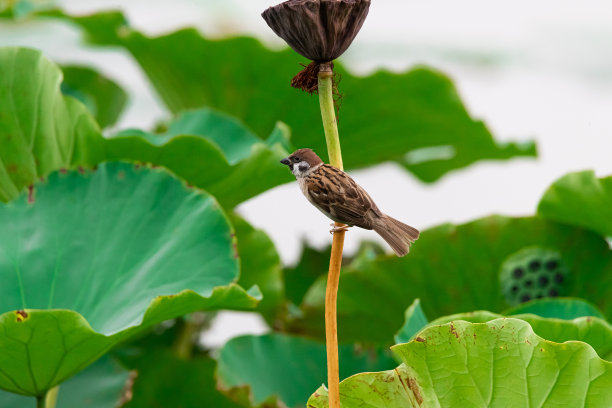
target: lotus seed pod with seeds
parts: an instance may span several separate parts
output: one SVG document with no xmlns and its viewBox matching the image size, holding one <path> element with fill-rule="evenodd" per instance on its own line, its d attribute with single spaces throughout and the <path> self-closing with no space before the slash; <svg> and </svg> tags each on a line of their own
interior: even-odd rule
<svg viewBox="0 0 612 408">
<path fill-rule="evenodd" d="M 559 252 L 553 249 L 537 247 L 524 248 L 505 259 L 501 266 L 500 275 L 501 290 L 508 304 L 512 306 L 535 299 L 558 296 L 563 295 L 569 271 Z"/>
</svg>

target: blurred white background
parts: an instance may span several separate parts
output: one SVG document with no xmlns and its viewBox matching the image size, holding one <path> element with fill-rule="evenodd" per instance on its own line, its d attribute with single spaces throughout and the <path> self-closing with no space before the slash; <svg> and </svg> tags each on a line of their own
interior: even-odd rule
<svg viewBox="0 0 612 408">
<path fill-rule="evenodd" d="M 493 213 L 512 215 L 532 215 L 544 190 L 557 178 L 570 171 L 593 168 L 599 176 L 612 174 L 612 3 L 605 0 L 553 0 L 498 2 L 483 0 L 431 0 L 427 2 L 412 0 L 372 0 L 369 17 L 353 45 L 341 60 L 356 74 L 365 74 L 381 67 L 401 72 L 416 64 L 426 64 L 442 71 L 453 79 L 472 116 L 484 120 L 498 141 L 536 139 L 540 156 L 536 159 L 519 159 L 506 162 L 483 162 L 453 173 L 432 185 L 425 185 L 395 165 L 387 164 L 352 173 L 355 179 L 367 189 L 384 211 L 420 229 L 444 222 L 464 222 Z M 260 17 L 261 11 L 277 2 L 268 0 L 130 0 L 60 0 L 58 4 L 70 13 L 83 14 L 111 8 L 121 8 L 133 27 L 150 35 L 159 35 L 184 26 L 195 26 L 205 35 L 218 38 L 236 34 L 254 35 L 272 48 L 284 47 Z M 61 63 L 80 63 L 93 66 L 120 84 L 130 95 L 130 104 L 116 128 L 149 127 L 169 115 L 133 59 L 122 49 L 84 47 L 78 30 L 60 23 L 49 21 L 14 25 L 6 22 L 0 24 L 0 45 L 25 45 L 41 49 L 52 59 Z M 272 190 L 240 206 L 239 211 L 254 225 L 265 230 L 275 242 L 284 262 L 296 262 L 304 238 L 318 247 L 330 243 L 329 222 L 302 197 L 296 183 Z M 205 339 L 207 344 L 218 345 L 239 332 L 263 332 L 266 327 L 246 314 L 226 315 Z M 360 239 L 379 239 L 372 231 L 354 230 L 347 235 L 346 251 L 354 251 Z"/>
</svg>

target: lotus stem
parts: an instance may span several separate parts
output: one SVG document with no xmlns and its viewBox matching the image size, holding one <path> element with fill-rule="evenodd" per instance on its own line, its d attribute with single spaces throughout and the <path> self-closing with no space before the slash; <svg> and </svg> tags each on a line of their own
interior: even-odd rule
<svg viewBox="0 0 612 408">
<path fill-rule="evenodd" d="M 193 349 L 193 338 L 195 334 L 199 331 L 200 327 L 190 319 L 187 316 L 184 320 L 183 325 L 174 344 L 173 348 L 176 356 L 181 359 L 186 360 L 190 359 L 192 355 Z"/>
<path fill-rule="evenodd" d="M 45 399 L 45 404 L 46 402 L 45 408 L 55 408 L 59 391 L 59 385 L 50 389 L 47 393 Z"/>
<path fill-rule="evenodd" d="M 59 390 L 59 386 L 55 386 L 43 394 L 36 397 L 36 408 L 55 408 L 58 394 Z"/>
<path fill-rule="evenodd" d="M 189 315 L 188 315 L 183 318 L 183 324 L 177 336 L 173 345 L 173 351 L 178 358 L 185 360 L 191 359 L 195 348 L 195 338 L 204 330 L 209 327 L 215 315 L 213 313 L 195 312 Z"/>
<path fill-rule="evenodd" d="M 337 332 L 337 296 L 342 259 L 345 231 L 341 230 L 334 233 L 333 237 L 325 301 L 325 320 L 328 380 L 328 394 L 329 408 L 340 408 L 338 343 Z M 330 164 L 342 170 L 343 166 L 341 151 L 333 98 L 333 73 L 330 64 L 322 64 L 318 77 L 318 89 L 320 105 Z M 343 224 L 335 222 L 336 227 L 342 227 Z"/>
<path fill-rule="evenodd" d="M 334 108 L 333 91 L 333 72 L 331 67 L 331 63 L 325 63 L 320 65 L 320 70 L 318 76 L 318 90 L 320 106 L 329 159 L 331 164 L 343 171 L 343 164 L 338 131 L 336 117 Z"/>
</svg>

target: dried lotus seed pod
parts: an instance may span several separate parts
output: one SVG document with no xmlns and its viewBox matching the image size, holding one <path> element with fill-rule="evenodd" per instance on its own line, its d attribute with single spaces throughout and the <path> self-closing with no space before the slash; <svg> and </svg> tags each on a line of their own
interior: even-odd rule
<svg viewBox="0 0 612 408">
<path fill-rule="evenodd" d="M 262 13 L 262 17 L 277 35 L 286 41 L 288 45 L 301 55 L 315 62 L 329 62 L 337 58 L 346 51 L 361 28 L 369 10 L 370 0 L 290 0 L 269 8 Z"/>
<path fill-rule="evenodd" d="M 301 55 L 314 61 L 292 79 L 291 86 L 312 93 L 317 91 L 317 76 L 321 65 L 328 67 L 330 63 L 344 53 L 349 47 L 361 28 L 369 11 L 370 0 L 290 0 L 269 8 L 262 13 L 262 17 L 277 35 L 286 41 L 291 48 Z"/>
</svg>

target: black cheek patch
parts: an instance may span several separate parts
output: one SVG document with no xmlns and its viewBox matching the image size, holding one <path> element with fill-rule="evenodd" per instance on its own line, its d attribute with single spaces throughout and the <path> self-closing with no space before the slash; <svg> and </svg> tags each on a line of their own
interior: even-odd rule
<svg viewBox="0 0 612 408">
<path fill-rule="evenodd" d="M 304 172 L 308 170 L 309 166 L 307 165 L 301 165 L 297 168 L 301 171 L 299 172 Z"/>
</svg>

